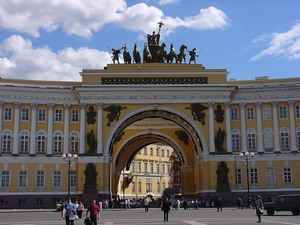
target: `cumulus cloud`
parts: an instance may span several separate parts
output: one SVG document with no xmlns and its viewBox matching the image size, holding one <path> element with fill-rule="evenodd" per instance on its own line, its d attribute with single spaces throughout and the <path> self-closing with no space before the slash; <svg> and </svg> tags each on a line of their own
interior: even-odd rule
<svg viewBox="0 0 300 225">
<path fill-rule="evenodd" d="M 181 1 L 179 0 L 160 0 L 158 1 L 160 5 L 175 4 Z"/>
<path fill-rule="evenodd" d="M 57 53 L 53 52 L 46 46 L 39 48 L 34 48 L 30 40 L 26 40 L 22 37 L 18 35 L 13 35 L 0 43 L 0 60 L 1 76 L 6 78 L 31 79 L 53 80 L 78 81 L 82 81 L 79 72 L 84 68 L 96 69 L 105 67 L 109 61 L 111 63 L 111 57 L 108 53 L 99 51 L 94 49 L 84 48 L 74 49 L 70 47 L 63 49 Z"/>
<path fill-rule="evenodd" d="M 258 37 L 253 40 L 254 43 L 264 42 L 268 41 L 268 47 L 260 52 L 260 53 L 251 58 L 252 61 L 260 59 L 260 58 L 270 56 L 281 57 L 289 59 L 300 59 L 300 23 L 296 23 L 290 30 L 286 32 L 278 33 L 274 33 L 270 35 L 262 35 Z"/>
</svg>

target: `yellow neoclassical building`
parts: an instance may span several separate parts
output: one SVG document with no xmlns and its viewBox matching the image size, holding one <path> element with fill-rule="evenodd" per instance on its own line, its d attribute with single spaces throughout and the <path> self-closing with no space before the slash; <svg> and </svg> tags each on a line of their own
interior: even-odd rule
<svg viewBox="0 0 300 225">
<path fill-rule="evenodd" d="M 139 64 L 110 64 L 103 69 L 85 69 L 80 72 L 81 82 L 45 81 L 14 79 L 0 79 L 0 202 L 0 208 L 28 208 L 54 207 L 57 201 L 70 197 L 88 202 L 92 199 L 100 200 L 105 198 L 128 197 L 139 197 L 148 192 L 157 197 L 168 184 L 161 167 L 157 172 L 156 164 L 161 161 L 165 162 L 165 171 L 169 165 L 167 158 L 155 158 L 156 146 L 153 149 L 154 158 L 150 158 L 151 146 L 161 142 L 177 153 L 179 161 L 182 195 L 197 198 L 209 198 L 216 195 L 221 195 L 225 204 L 234 204 L 236 196 L 240 196 L 246 201 L 258 193 L 265 199 L 272 198 L 279 194 L 289 192 L 300 193 L 300 169 L 299 165 L 300 131 L 300 78 L 269 79 L 265 77 L 254 78 L 246 81 L 227 80 L 227 69 L 207 69 L 199 64 L 143 63 Z M 122 184 L 126 180 L 132 181 L 124 191 Z M 147 145 L 147 157 L 142 154 Z M 135 158 L 140 156 L 144 159 Z"/>
</svg>

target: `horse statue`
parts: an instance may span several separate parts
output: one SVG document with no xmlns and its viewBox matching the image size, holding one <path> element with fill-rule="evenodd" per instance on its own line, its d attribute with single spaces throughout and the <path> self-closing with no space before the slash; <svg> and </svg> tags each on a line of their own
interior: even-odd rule
<svg viewBox="0 0 300 225">
<path fill-rule="evenodd" d="M 172 43 L 170 46 L 170 51 L 167 55 L 166 57 L 167 61 L 167 63 L 172 63 L 174 58 L 175 58 L 176 63 L 178 63 L 178 60 L 177 55 L 175 51 L 174 46 Z"/>
<path fill-rule="evenodd" d="M 184 45 L 181 45 L 179 54 L 177 56 L 178 60 L 181 65 L 182 61 L 183 59 L 185 64 L 186 62 L 186 55 L 185 50 L 187 50 L 187 46 L 183 44 Z"/>
<path fill-rule="evenodd" d="M 152 57 L 152 55 L 150 51 L 149 47 L 147 43 L 144 44 L 143 57 L 143 63 L 147 63 L 151 61 Z"/>
<path fill-rule="evenodd" d="M 127 64 L 131 64 L 131 58 L 130 54 L 128 50 L 128 48 L 125 44 L 123 47 L 124 51 L 123 53 L 124 63 Z"/>
<path fill-rule="evenodd" d="M 140 52 L 139 52 L 137 44 L 135 42 L 134 47 L 133 56 L 135 64 L 136 63 L 141 63 L 141 59 Z"/>
<path fill-rule="evenodd" d="M 157 62 L 164 63 L 165 61 L 165 59 L 167 55 L 167 53 L 165 49 L 166 45 L 165 43 L 161 43 L 163 44 L 160 46 L 158 51 L 157 52 Z"/>
</svg>

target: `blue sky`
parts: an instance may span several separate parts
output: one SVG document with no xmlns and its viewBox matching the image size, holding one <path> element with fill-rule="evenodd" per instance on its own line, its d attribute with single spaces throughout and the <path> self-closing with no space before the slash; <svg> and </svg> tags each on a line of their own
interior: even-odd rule
<svg viewBox="0 0 300 225">
<path fill-rule="evenodd" d="M 197 62 L 209 69 L 225 69 L 229 70 L 228 79 L 245 80 L 252 80 L 260 76 L 267 76 L 271 79 L 291 77 L 300 77 L 300 0 L 294 0 L 143 0 L 50 0 L 5 0 L 0 2 L 0 77 L 5 78 L 82 81 L 79 73 L 83 68 L 102 69 L 108 64 L 112 63 L 110 52 L 112 48 L 118 49 L 126 44 L 132 54 L 134 42 L 138 44 L 141 53 L 147 35 L 158 30 L 157 22 L 163 21 L 164 25 L 161 32 L 161 41 L 167 44 L 167 52 L 172 42 L 177 52 L 182 44 L 187 45 L 189 50 L 193 48 L 201 49 Z"/>
</svg>

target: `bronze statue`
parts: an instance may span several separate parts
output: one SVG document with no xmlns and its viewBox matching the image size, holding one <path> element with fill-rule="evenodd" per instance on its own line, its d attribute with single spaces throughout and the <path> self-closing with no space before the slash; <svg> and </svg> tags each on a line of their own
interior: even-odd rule
<svg viewBox="0 0 300 225">
<path fill-rule="evenodd" d="M 90 163 L 86 166 L 85 175 L 85 186 L 89 186 L 93 185 L 92 186 L 96 185 L 97 175 L 96 168 L 95 164 Z"/>
<path fill-rule="evenodd" d="M 167 55 L 166 57 L 167 61 L 167 63 L 172 63 L 173 61 L 174 58 L 177 64 L 178 62 L 178 60 L 177 55 L 175 51 L 174 45 L 172 43 L 170 46 L 170 51 Z"/>
<path fill-rule="evenodd" d="M 216 135 L 215 140 L 216 149 L 218 150 L 218 153 L 224 153 L 223 143 L 224 141 L 225 132 L 221 130 L 220 126 L 219 129 Z"/>
<path fill-rule="evenodd" d="M 196 57 L 198 57 L 200 56 L 196 54 L 196 48 L 194 48 L 190 51 L 188 51 L 190 56 L 189 64 L 191 64 L 192 60 L 193 61 L 195 65 L 196 63 Z"/>
<path fill-rule="evenodd" d="M 152 56 L 151 51 L 150 53 L 149 45 L 148 47 L 147 43 L 144 44 L 143 57 L 143 63 L 146 63 L 151 62 Z"/>
<path fill-rule="evenodd" d="M 124 51 L 123 53 L 124 63 L 127 64 L 131 64 L 131 58 L 130 54 L 128 50 L 128 48 L 125 44 L 123 47 Z"/>
<path fill-rule="evenodd" d="M 223 123 L 224 121 L 224 113 L 225 113 L 220 104 L 218 104 L 217 107 L 218 108 L 214 111 L 215 115 L 215 121 L 218 123 Z"/>
<path fill-rule="evenodd" d="M 93 129 L 91 129 L 91 130 L 87 135 L 87 143 L 89 146 L 89 148 L 88 153 L 91 154 L 95 154 L 97 145 L 97 141 L 96 140 L 94 132 L 93 134 Z"/>
<path fill-rule="evenodd" d="M 205 118 L 206 116 L 204 111 L 203 113 L 203 111 L 208 109 L 209 108 L 199 103 L 193 103 L 189 106 L 191 107 L 186 107 L 186 109 L 190 109 L 192 111 L 193 119 L 197 121 L 200 121 L 202 125 L 205 125 Z"/>
<path fill-rule="evenodd" d="M 185 64 L 186 62 L 186 55 L 185 50 L 187 50 L 187 46 L 183 44 L 184 45 L 181 45 L 179 54 L 177 55 L 178 61 L 181 65 L 182 61 L 183 59 Z"/>
<path fill-rule="evenodd" d="M 133 56 L 135 64 L 136 63 L 141 63 L 141 59 L 140 52 L 139 52 L 137 44 L 135 42 L 134 47 Z"/>
<path fill-rule="evenodd" d="M 87 113 L 86 111 L 87 119 L 87 123 L 90 124 L 95 124 L 96 120 L 96 118 L 95 118 L 97 114 L 95 111 L 94 107 L 92 105 L 89 107 L 89 111 Z"/>
<path fill-rule="evenodd" d="M 120 55 L 122 48 L 123 50 L 123 46 L 121 49 L 115 50 L 117 49 L 112 49 L 112 57 L 114 65 L 116 60 L 118 64 L 120 63 L 119 60 L 119 53 Z"/>
</svg>

